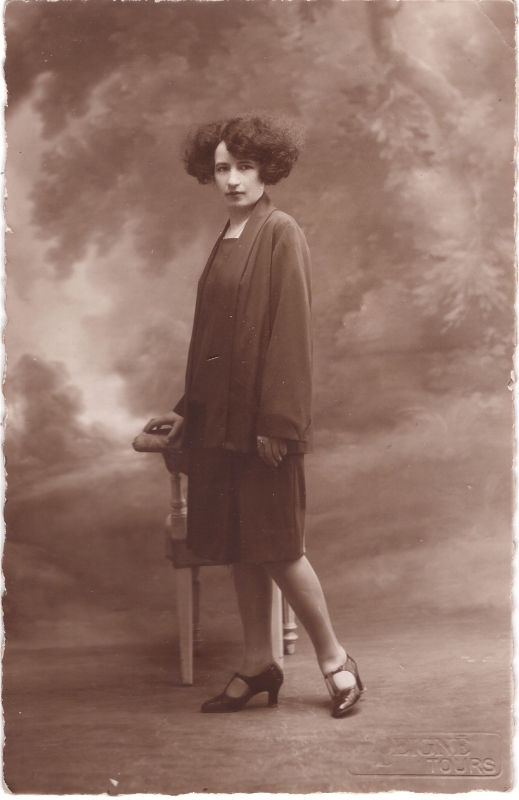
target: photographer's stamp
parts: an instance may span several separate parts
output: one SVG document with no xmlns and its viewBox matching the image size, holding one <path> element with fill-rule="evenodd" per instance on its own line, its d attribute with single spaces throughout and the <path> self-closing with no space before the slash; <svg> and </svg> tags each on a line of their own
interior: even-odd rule
<svg viewBox="0 0 519 800">
<path fill-rule="evenodd" d="M 358 748 L 357 761 L 349 766 L 349 771 L 355 775 L 387 775 L 445 777 L 478 777 L 482 778 L 497 777 L 501 770 L 501 740 L 499 735 L 492 733 L 407 733 L 366 736 Z"/>
</svg>

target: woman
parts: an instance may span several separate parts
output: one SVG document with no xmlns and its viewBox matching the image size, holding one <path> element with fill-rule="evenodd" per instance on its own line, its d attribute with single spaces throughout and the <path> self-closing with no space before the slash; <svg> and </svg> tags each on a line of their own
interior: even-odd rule
<svg viewBox="0 0 519 800">
<path fill-rule="evenodd" d="M 273 207 L 263 187 L 288 176 L 299 154 L 302 137 L 295 120 L 257 113 L 201 126 L 187 139 L 183 161 L 188 172 L 202 184 L 213 183 L 227 207 L 229 220 L 214 247 L 200 280 L 186 376 L 186 392 L 174 411 L 149 421 L 146 433 L 170 424 L 169 441 L 189 450 L 188 544 L 198 556 L 232 566 L 245 641 L 245 657 L 242 665 L 221 694 L 202 705 L 205 714 L 240 711 L 253 695 L 267 691 L 269 705 L 275 706 L 284 674 L 274 662 L 271 644 L 271 578 L 276 582 L 309 635 L 332 699 L 332 716 L 340 718 L 357 702 L 364 688 L 355 663 L 335 638 L 319 580 L 304 554 L 305 488 L 303 458 L 311 448 L 311 342 L 309 254 L 304 235 L 291 217 Z"/>
</svg>

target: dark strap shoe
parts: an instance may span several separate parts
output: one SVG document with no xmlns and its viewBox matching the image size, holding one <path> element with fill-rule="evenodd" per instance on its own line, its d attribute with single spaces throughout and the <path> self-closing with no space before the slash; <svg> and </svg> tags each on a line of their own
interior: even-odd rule
<svg viewBox="0 0 519 800">
<path fill-rule="evenodd" d="M 359 675 L 356 662 L 348 655 L 345 664 L 333 671 L 324 675 L 325 681 L 332 700 L 332 716 L 335 718 L 342 718 L 360 698 L 365 689 Z M 356 683 L 352 686 L 344 689 L 339 689 L 336 684 L 333 676 L 342 671 L 347 671 L 354 675 Z"/>
<path fill-rule="evenodd" d="M 252 697 L 263 692 L 268 692 L 268 707 L 278 707 L 278 694 L 284 678 L 283 673 L 277 664 L 273 663 L 260 673 L 254 676 L 246 676 L 236 672 L 222 694 L 205 702 L 200 709 L 204 713 L 230 713 L 242 710 Z M 235 678 L 239 678 L 246 684 L 247 688 L 241 696 L 235 698 L 226 694 L 227 689 Z"/>
</svg>

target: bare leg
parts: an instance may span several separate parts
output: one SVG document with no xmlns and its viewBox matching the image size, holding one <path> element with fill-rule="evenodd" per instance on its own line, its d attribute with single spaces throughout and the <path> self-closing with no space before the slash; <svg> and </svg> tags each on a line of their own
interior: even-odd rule
<svg viewBox="0 0 519 800">
<path fill-rule="evenodd" d="M 247 675 L 256 675 L 273 662 L 271 635 L 271 577 L 278 585 L 312 640 L 319 665 L 323 674 L 341 666 L 346 661 L 346 652 L 337 640 L 332 627 L 324 595 L 318 578 L 305 556 L 295 561 L 270 563 L 265 565 L 237 564 L 233 566 L 234 579 L 245 642 L 245 657 L 240 673 Z M 340 672 L 333 677 L 339 689 L 348 688 L 356 682 L 354 676 L 348 672 Z M 247 688 L 243 681 L 235 679 L 227 689 L 227 694 L 232 697 L 240 697 Z"/>
<path fill-rule="evenodd" d="M 270 577 L 263 565 L 247 564 L 243 563 L 233 565 L 233 574 L 239 609 L 243 627 L 245 644 L 245 657 L 240 672 L 248 676 L 256 675 L 274 662 L 272 647 L 271 634 L 271 610 L 272 590 Z M 243 681 L 236 678 L 227 689 L 227 694 L 232 697 L 240 697 L 247 688 Z"/>
<path fill-rule="evenodd" d="M 312 640 L 320 668 L 323 674 L 332 671 L 345 663 L 347 653 L 337 640 L 333 630 L 321 585 L 315 572 L 305 556 L 295 561 L 270 563 L 265 565 L 267 571 L 279 587 Z M 355 684 L 355 677 L 348 672 L 341 672 L 334 676 L 338 689 L 347 688 Z"/>
</svg>

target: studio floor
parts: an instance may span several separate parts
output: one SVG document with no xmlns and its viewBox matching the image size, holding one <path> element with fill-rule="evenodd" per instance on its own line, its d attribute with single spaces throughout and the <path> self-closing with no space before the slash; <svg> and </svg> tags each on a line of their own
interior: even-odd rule
<svg viewBox="0 0 519 800">
<path fill-rule="evenodd" d="M 492 612 L 453 616 L 405 610 L 401 613 L 360 621 L 339 632 L 357 661 L 368 691 L 347 718 L 335 721 L 329 714 L 329 701 L 307 637 L 302 633 L 295 656 L 285 657 L 285 680 L 278 709 L 267 709 L 264 695 L 255 698 L 241 714 L 205 715 L 198 712 L 202 701 L 219 692 L 240 660 L 240 644 L 207 630 L 203 656 L 196 659 L 195 682 L 190 688 L 181 686 L 176 642 L 79 648 L 23 649 L 7 647 L 4 659 L 5 767 L 4 780 L 13 794 L 100 794 L 161 793 L 171 795 L 193 792 L 367 792 L 397 789 L 451 793 L 476 789 L 510 789 L 511 651 L 506 615 Z"/>
</svg>

